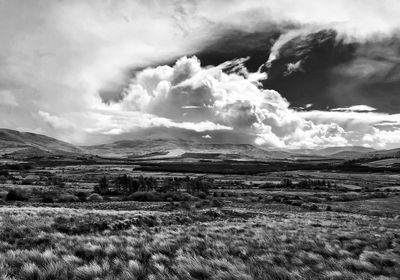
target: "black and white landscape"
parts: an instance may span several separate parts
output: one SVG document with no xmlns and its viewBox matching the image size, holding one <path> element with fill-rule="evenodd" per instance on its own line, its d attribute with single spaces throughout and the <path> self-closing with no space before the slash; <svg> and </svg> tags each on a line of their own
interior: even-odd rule
<svg viewBox="0 0 400 280">
<path fill-rule="evenodd" d="M 100 279 L 175 280 L 307 280 L 321 279 L 328 280 L 394 280 L 400 278 L 400 2 L 367 0 L 229 0 L 136 0 L 60 0 L 0 1 L 0 237 L 0 280 L 96 280 Z"/>
</svg>

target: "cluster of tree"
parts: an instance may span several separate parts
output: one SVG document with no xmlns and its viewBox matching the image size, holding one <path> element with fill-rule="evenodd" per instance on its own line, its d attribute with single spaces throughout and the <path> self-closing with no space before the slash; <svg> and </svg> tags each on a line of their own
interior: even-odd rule
<svg viewBox="0 0 400 280">
<path fill-rule="evenodd" d="M 266 183 L 260 186 L 262 188 L 289 188 L 308 189 L 312 188 L 310 189 L 326 188 L 330 189 L 333 188 L 337 188 L 337 186 L 336 182 L 332 182 L 328 180 L 322 179 L 321 181 L 320 179 L 314 180 L 309 179 L 305 180 L 302 180 L 298 182 L 297 183 L 288 178 L 284 178 L 279 184 L 270 183 Z"/>
<path fill-rule="evenodd" d="M 98 184 L 94 189 L 97 193 L 106 195 L 107 194 L 123 194 L 127 195 L 139 191 L 154 191 L 157 187 L 157 180 L 153 177 L 145 177 L 141 176 L 136 178 L 134 177 L 128 176 L 126 174 L 117 177 L 110 181 L 105 175 L 100 180 Z"/>
<path fill-rule="evenodd" d="M 162 192 L 174 192 L 183 191 L 192 194 L 204 193 L 208 194 L 211 187 L 212 189 L 212 182 L 202 178 L 195 178 L 193 179 L 189 177 L 180 178 L 176 177 L 165 178 L 159 183 L 157 179 L 153 177 L 145 177 L 141 176 L 137 177 L 132 177 L 125 174 L 109 180 L 106 176 L 102 177 L 94 190 L 96 192 L 103 195 L 115 194 L 128 195 L 137 192 L 149 192 L 153 191 Z"/>
<path fill-rule="evenodd" d="M 296 185 L 297 188 L 307 188 L 322 187 L 326 187 L 329 189 L 334 188 L 338 187 L 337 186 L 336 182 L 332 182 L 324 179 L 320 180 L 319 179 L 315 180 L 307 179 L 309 180 L 303 180 L 298 182 Z"/>
<path fill-rule="evenodd" d="M 32 165 L 31 165 L 27 163 L 22 163 L 20 164 L 8 164 L 0 165 L 0 170 L 6 170 L 19 171 L 28 170 L 32 169 Z"/>
</svg>

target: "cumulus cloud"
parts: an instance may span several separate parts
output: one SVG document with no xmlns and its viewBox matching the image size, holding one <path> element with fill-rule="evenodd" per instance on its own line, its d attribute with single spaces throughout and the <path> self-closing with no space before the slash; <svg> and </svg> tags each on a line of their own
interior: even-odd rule
<svg viewBox="0 0 400 280">
<path fill-rule="evenodd" d="M 243 75 L 242 68 L 235 67 L 234 63 L 241 65 L 241 60 L 227 62 L 214 67 L 202 67 L 200 61 L 195 57 L 182 57 L 172 66 L 161 66 L 154 68 L 148 68 L 138 73 L 123 92 L 121 101 L 112 103 L 110 107 L 117 111 L 138 112 L 150 117 L 151 121 L 149 125 L 171 126 L 198 131 L 226 130 L 228 136 L 232 131 L 248 135 L 248 142 L 269 147 L 312 147 L 328 145 L 346 145 L 347 141 L 344 136 L 345 132 L 341 127 L 334 123 L 326 123 L 316 124 L 301 117 L 295 110 L 291 109 L 289 102 L 274 90 L 263 90 L 250 73 Z M 230 71 L 233 69 L 240 69 L 239 73 Z M 158 123 L 154 120 L 164 120 Z"/>
<path fill-rule="evenodd" d="M 400 119 L 399 115 L 393 114 L 377 113 L 373 107 L 364 105 L 356 105 L 344 108 L 337 108 L 330 111 L 298 111 L 290 107 L 290 103 L 275 90 L 263 90 L 258 82 L 251 79 L 252 73 L 243 74 L 243 69 L 235 67 L 235 63 L 240 64 L 241 60 L 227 62 L 217 66 L 202 66 L 200 61 L 195 57 L 182 57 L 172 66 L 165 65 L 146 69 L 137 73 L 123 92 L 121 101 L 109 104 L 109 108 L 120 113 L 135 114 L 141 119 L 142 128 L 157 127 L 172 127 L 197 132 L 209 131 L 207 138 L 217 132 L 226 135 L 222 138 L 228 142 L 236 134 L 247 135 L 247 142 L 266 147 L 290 148 L 356 145 L 372 146 L 377 148 L 392 147 L 396 144 L 396 135 L 399 131 L 395 125 Z M 240 69 L 237 73 L 230 69 Z M 128 131 L 134 128 L 130 124 Z M 379 132 L 387 137 L 380 137 Z M 138 123 L 133 119 L 132 124 Z"/>
</svg>

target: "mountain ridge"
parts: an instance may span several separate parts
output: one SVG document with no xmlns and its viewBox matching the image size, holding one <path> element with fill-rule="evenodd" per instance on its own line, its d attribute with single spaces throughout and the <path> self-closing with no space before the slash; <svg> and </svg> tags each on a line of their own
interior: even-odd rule
<svg viewBox="0 0 400 280">
<path fill-rule="evenodd" d="M 382 150 L 376 150 L 371 148 L 359 146 L 343 146 L 329 147 L 317 149 L 295 149 L 291 150 L 273 149 L 264 149 L 251 144 L 212 143 L 208 140 L 201 140 L 197 141 L 178 138 L 152 138 L 125 140 L 120 140 L 109 143 L 97 145 L 77 146 L 45 135 L 28 132 L 24 132 L 8 129 L 0 128 L 0 155 L 8 154 L 22 157 L 37 156 L 66 155 L 92 155 L 106 157 L 116 157 L 133 159 L 138 158 L 153 159 L 182 158 L 213 159 L 274 160 L 280 159 L 280 160 L 312 157 L 319 158 L 334 158 L 346 160 L 367 160 L 377 158 L 395 158 L 400 157 L 400 149 Z"/>
</svg>

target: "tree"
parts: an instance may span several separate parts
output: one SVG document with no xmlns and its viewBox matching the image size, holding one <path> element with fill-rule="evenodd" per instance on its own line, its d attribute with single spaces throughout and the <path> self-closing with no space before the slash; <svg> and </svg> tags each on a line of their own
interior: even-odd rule
<svg viewBox="0 0 400 280">
<path fill-rule="evenodd" d="M 98 186 L 95 187 L 95 192 L 99 193 L 100 194 L 105 194 L 109 192 L 109 188 L 108 181 L 106 177 L 107 176 L 103 176 L 100 180 Z"/>
</svg>

